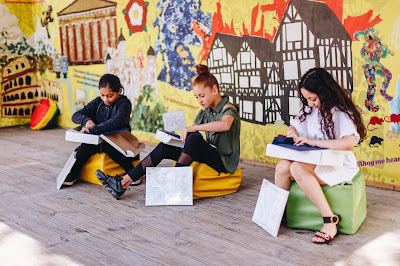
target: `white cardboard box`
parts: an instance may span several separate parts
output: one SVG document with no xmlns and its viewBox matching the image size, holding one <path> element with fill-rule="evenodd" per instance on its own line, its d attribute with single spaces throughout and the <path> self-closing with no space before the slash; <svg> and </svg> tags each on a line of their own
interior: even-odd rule
<svg viewBox="0 0 400 266">
<path fill-rule="evenodd" d="M 296 161 L 308 163 L 316 165 L 326 165 L 339 166 L 344 164 L 344 160 L 346 151 L 342 151 L 326 149 L 322 150 L 299 151 L 273 144 L 267 144 L 266 149 L 266 155 L 269 156 L 274 157 Z"/>
<path fill-rule="evenodd" d="M 145 144 L 144 143 L 140 143 L 138 139 L 127 130 L 122 130 L 124 131 L 120 131 L 104 135 L 104 134 L 100 135 L 100 138 L 107 142 L 122 154 L 127 157 L 133 157 L 138 156 L 140 152 L 144 150 L 145 146 Z"/>
<path fill-rule="evenodd" d="M 174 136 L 167 132 L 161 130 L 157 130 L 156 133 L 156 139 L 157 139 L 162 142 L 169 145 L 178 147 L 183 148 L 185 143 L 181 141 L 181 139 Z"/>
<path fill-rule="evenodd" d="M 66 131 L 65 140 L 68 141 L 82 143 L 97 145 L 102 142 L 102 140 L 99 135 L 90 134 L 84 133 L 82 133 L 73 129 L 70 129 Z"/>
</svg>

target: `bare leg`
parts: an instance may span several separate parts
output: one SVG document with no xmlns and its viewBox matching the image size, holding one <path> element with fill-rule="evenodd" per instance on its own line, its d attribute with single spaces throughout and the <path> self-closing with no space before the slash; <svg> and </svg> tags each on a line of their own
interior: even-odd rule
<svg viewBox="0 0 400 266">
<path fill-rule="evenodd" d="M 275 172 L 275 185 L 276 185 L 286 190 L 289 190 L 291 181 L 290 164 L 291 166 L 292 162 L 293 161 L 285 160 L 286 159 L 282 160 L 276 165 Z"/>
<path fill-rule="evenodd" d="M 145 172 L 146 167 L 152 166 L 152 163 L 150 155 L 149 155 L 143 159 L 139 165 L 136 166 L 138 167 L 142 167 L 143 171 Z M 129 175 L 127 174 L 122 177 L 121 184 L 124 189 L 128 188 L 129 186 L 133 181 Z"/>
<path fill-rule="evenodd" d="M 290 172 L 295 180 L 303 191 L 318 209 L 323 217 L 330 217 L 334 215 L 322 191 L 321 184 L 326 184 L 318 178 L 315 173 L 314 170 L 316 166 L 314 165 L 298 162 L 293 162 L 290 166 Z M 333 238 L 337 233 L 336 225 L 332 223 L 324 223 L 321 231 L 328 234 Z M 319 238 L 314 237 L 312 242 L 323 242 L 323 240 Z"/>
</svg>

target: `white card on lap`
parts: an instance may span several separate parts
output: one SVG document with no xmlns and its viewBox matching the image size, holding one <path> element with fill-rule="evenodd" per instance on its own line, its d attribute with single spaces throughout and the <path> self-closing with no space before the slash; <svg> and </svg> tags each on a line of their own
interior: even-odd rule
<svg viewBox="0 0 400 266">
<path fill-rule="evenodd" d="M 189 166 L 190 167 L 146 167 L 146 187 L 145 204 L 146 206 L 169 205 L 193 205 L 193 168 Z"/>
<path fill-rule="evenodd" d="M 252 221 L 257 224 L 273 236 L 276 237 L 278 233 L 281 222 L 286 205 L 289 194 L 289 192 L 277 186 L 265 179 L 264 178 L 261 188 L 253 216 Z"/>
</svg>

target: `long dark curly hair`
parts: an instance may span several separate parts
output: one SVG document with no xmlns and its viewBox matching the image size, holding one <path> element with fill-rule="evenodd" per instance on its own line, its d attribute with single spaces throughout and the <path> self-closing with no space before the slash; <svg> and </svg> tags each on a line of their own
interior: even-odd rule
<svg viewBox="0 0 400 266">
<path fill-rule="evenodd" d="M 362 120 L 360 113 L 350 98 L 345 91 L 324 68 L 312 68 L 304 74 L 300 81 L 298 89 L 301 100 L 303 104 L 301 110 L 301 114 L 298 119 L 303 122 L 311 112 L 311 109 L 308 113 L 305 109 L 308 105 L 307 101 L 301 93 L 301 87 L 312 93 L 316 93 L 319 98 L 321 103 L 319 110 L 322 116 L 319 122 L 322 132 L 330 139 L 335 139 L 334 126 L 332 119 L 332 114 L 331 112 L 332 108 L 337 107 L 340 111 L 345 112 L 354 123 L 360 136 L 360 141 L 366 138 L 366 128 Z"/>
</svg>

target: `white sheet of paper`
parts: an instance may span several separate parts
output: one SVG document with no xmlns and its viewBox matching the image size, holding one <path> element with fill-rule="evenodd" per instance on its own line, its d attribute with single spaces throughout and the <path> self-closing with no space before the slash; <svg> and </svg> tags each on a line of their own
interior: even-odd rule
<svg viewBox="0 0 400 266">
<path fill-rule="evenodd" d="M 57 178 L 57 189 L 60 189 L 67 176 L 70 172 L 72 168 L 76 161 L 75 155 L 75 151 L 73 151 Z"/>
<path fill-rule="evenodd" d="M 169 205 L 193 205 L 193 168 L 189 166 L 190 167 L 146 167 L 146 189 L 145 204 L 146 206 Z"/>
<path fill-rule="evenodd" d="M 289 192 L 277 186 L 265 179 L 264 178 L 261 188 L 257 202 L 252 219 L 252 221 L 257 224 L 273 236 L 276 237 L 278 233 L 281 222 L 286 205 L 289 194 Z"/>
</svg>

